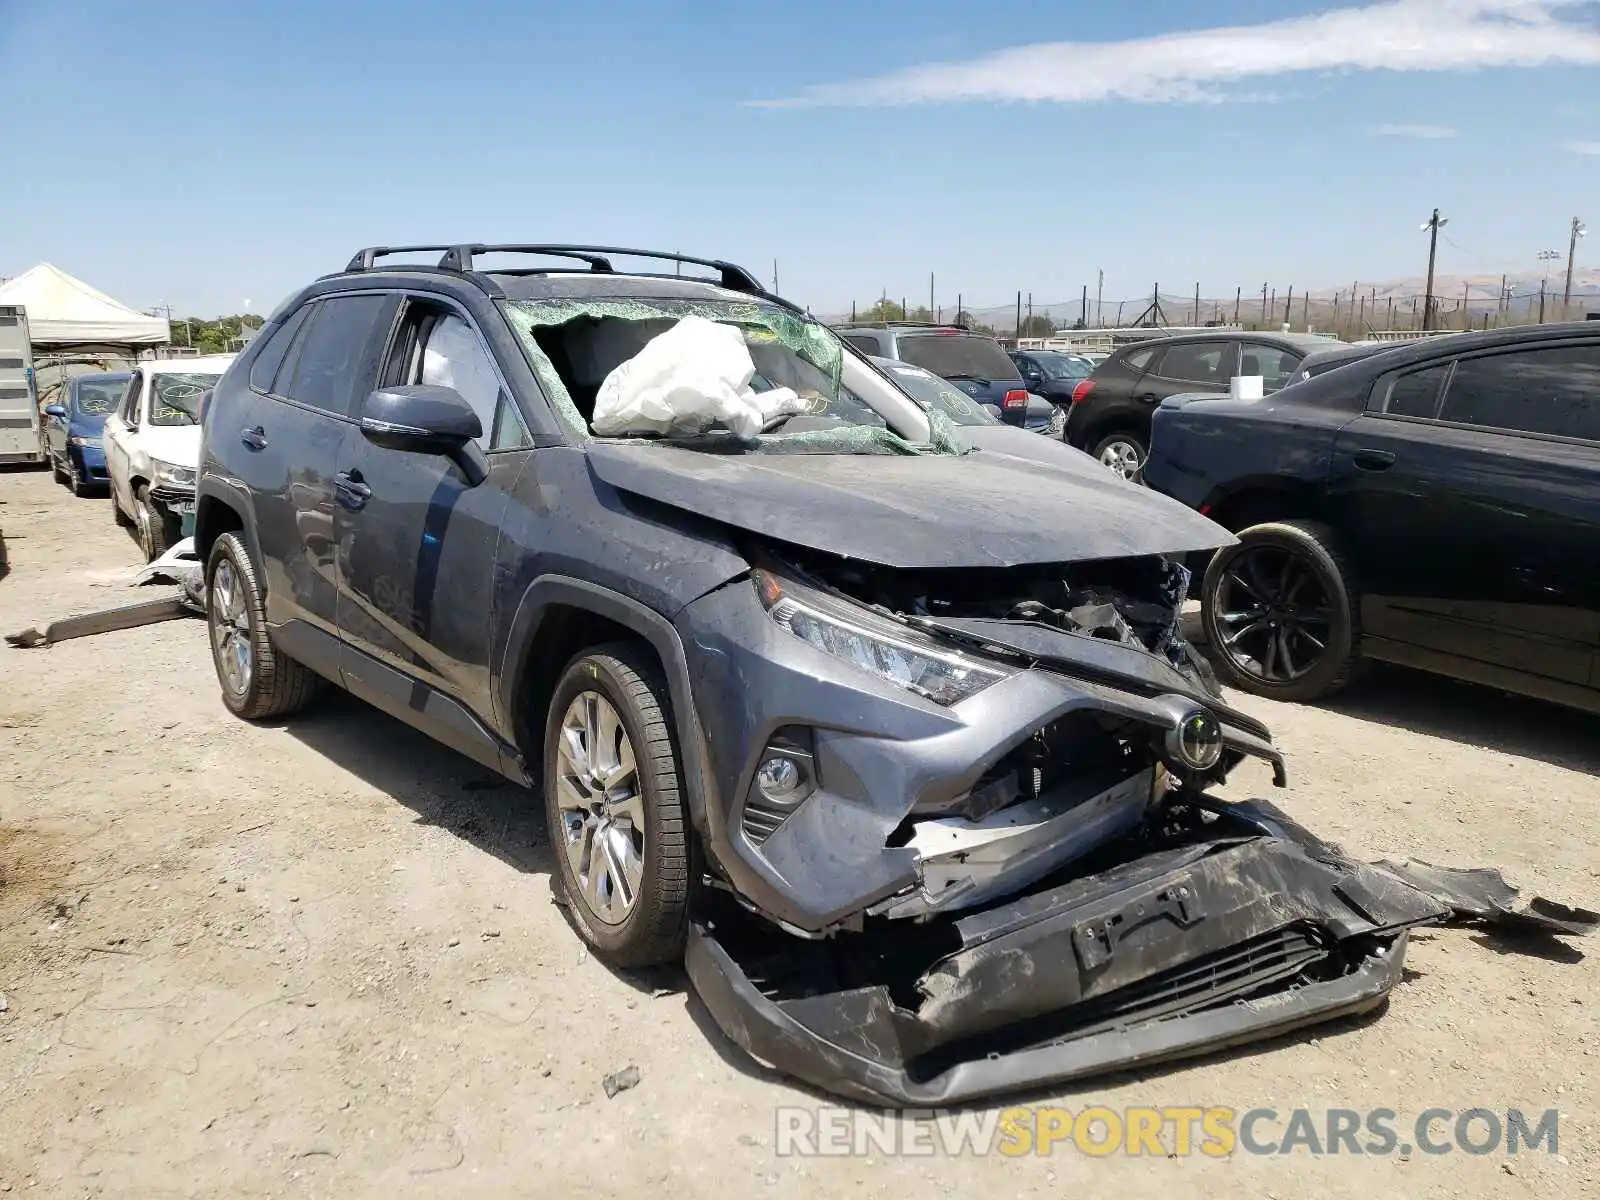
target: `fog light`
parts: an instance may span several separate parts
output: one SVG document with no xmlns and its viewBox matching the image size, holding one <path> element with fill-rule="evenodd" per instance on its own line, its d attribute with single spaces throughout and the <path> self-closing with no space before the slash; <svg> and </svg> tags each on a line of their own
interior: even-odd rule
<svg viewBox="0 0 1600 1200">
<path fill-rule="evenodd" d="M 780 802 L 787 799 L 800 787 L 802 780 L 800 769 L 790 758 L 773 756 L 763 761 L 758 768 L 758 782 L 761 792 L 767 799 Z"/>
<path fill-rule="evenodd" d="M 1185 714 L 1174 727 L 1165 733 L 1165 750 L 1173 765 L 1195 771 L 1206 771 L 1217 765 L 1222 755 L 1223 741 L 1221 726 L 1214 715 L 1205 709 L 1196 708 Z"/>
</svg>

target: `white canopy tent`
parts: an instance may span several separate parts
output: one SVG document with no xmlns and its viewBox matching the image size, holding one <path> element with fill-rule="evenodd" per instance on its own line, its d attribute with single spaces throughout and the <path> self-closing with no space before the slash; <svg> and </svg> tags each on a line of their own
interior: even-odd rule
<svg viewBox="0 0 1600 1200">
<path fill-rule="evenodd" d="M 0 305 L 20 305 L 26 309 L 31 341 L 34 345 L 156 345 L 170 342 L 169 324 L 165 319 L 140 313 L 45 262 L 0 285 Z"/>
</svg>

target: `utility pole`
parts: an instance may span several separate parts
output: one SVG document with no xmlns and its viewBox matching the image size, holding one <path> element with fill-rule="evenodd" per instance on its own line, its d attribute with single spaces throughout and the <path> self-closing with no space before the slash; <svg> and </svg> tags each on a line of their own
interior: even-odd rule
<svg viewBox="0 0 1600 1200">
<path fill-rule="evenodd" d="M 1022 292 L 1019 290 L 1016 297 L 1016 337 L 1021 338 L 1022 318 Z"/>
<path fill-rule="evenodd" d="M 1082 306 L 1080 318 L 1080 326 L 1087 329 L 1087 285 L 1084 284 L 1082 294 Z"/>
<path fill-rule="evenodd" d="M 1470 306 L 1470 283 L 1464 284 L 1462 305 L 1463 317 L 1463 330 L 1467 330 L 1471 328 L 1469 308 Z"/>
<path fill-rule="evenodd" d="M 775 257 L 774 261 L 773 284 L 773 294 L 779 294 L 779 278 L 778 261 Z"/>
<path fill-rule="evenodd" d="M 930 298 L 929 309 L 930 313 L 936 313 L 935 294 L 935 277 L 933 273 L 930 273 Z"/>
<path fill-rule="evenodd" d="M 1031 290 L 1027 297 L 1028 326 L 1031 335 L 1033 321 L 1033 303 Z"/>
<path fill-rule="evenodd" d="M 1388 307 L 1387 328 L 1393 330 L 1393 313 L 1394 297 L 1391 295 L 1388 299 Z"/>
<path fill-rule="evenodd" d="M 958 292 L 958 297 L 956 315 L 956 320 L 959 324 L 963 319 L 963 299 L 962 294 Z"/>
<path fill-rule="evenodd" d="M 1504 315 L 1509 297 L 1508 288 L 1508 276 L 1503 273 L 1497 305 L 1497 317 Z"/>
<path fill-rule="evenodd" d="M 1284 313 L 1284 326 L 1289 326 L 1292 322 L 1293 286 L 1291 285 L 1288 291 Z"/>
<path fill-rule="evenodd" d="M 1430 246 L 1426 290 L 1422 320 L 1422 331 L 1431 331 L 1437 242 L 1439 230 L 1448 223 L 1448 219 L 1441 217 L 1438 208 L 1434 208 L 1431 217 L 1421 228 L 1430 232 Z"/>
<path fill-rule="evenodd" d="M 1117 327 L 1120 328 L 1122 325 L 1123 309 L 1126 302 L 1124 301 L 1118 301 Z"/>
<path fill-rule="evenodd" d="M 1236 301 L 1233 322 L 1236 326 L 1240 323 L 1240 310 L 1242 295 L 1242 287 L 1236 287 Z"/>
<path fill-rule="evenodd" d="M 1191 320 L 1191 325 L 1197 326 L 1199 324 L 1200 286 L 1198 281 L 1195 286 L 1194 301 Z"/>
<path fill-rule="evenodd" d="M 1561 258 L 1558 251 L 1551 249 L 1539 251 L 1537 257 L 1544 265 L 1544 272 L 1541 284 L 1539 307 L 1539 323 L 1543 323 L 1545 319 L 1545 300 L 1549 269 L 1549 264 Z"/>
<path fill-rule="evenodd" d="M 1571 225 L 1571 234 L 1568 254 L 1563 306 L 1564 310 L 1563 317 L 1567 315 L 1565 311 L 1570 305 L 1573 280 L 1574 262 L 1576 246 L 1579 238 L 1584 237 L 1587 231 L 1586 227 L 1579 218 L 1573 217 Z"/>
<path fill-rule="evenodd" d="M 1363 295 L 1359 297 L 1356 329 L 1358 334 L 1365 325 L 1366 313 L 1366 297 Z"/>
<path fill-rule="evenodd" d="M 1262 290 L 1262 314 L 1261 318 L 1263 325 L 1267 317 L 1267 309 L 1269 285 L 1264 282 Z"/>
<path fill-rule="evenodd" d="M 1103 287 L 1104 273 L 1103 269 L 1099 269 L 1098 273 L 1096 303 L 1096 326 L 1103 326 Z"/>
<path fill-rule="evenodd" d="M 1309 310 L 1309 292 L 1302 295 L 1302 323 L 1308 332 L 1310 331 Z"/>
</svg>

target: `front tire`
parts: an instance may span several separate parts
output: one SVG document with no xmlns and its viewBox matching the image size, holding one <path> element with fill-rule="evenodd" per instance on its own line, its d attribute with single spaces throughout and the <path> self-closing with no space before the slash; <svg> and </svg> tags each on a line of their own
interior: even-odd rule
<svg viewBox="0 0 1600 1200">
<path fill-rule="evenodd" d="M 306 707 L 316 695 L 321 677 L 275 648 L 266 629 L 263 595 L 255 566 L 242 539 L 235 533 L 224 533 L 214 543 L 206 566 L 206 617 L 213 660 L 225 706 L 238 717 L 253 720 L 288 715 Z"/>
<path fill-rule="evenodd" d="M 1239 543 L 1216 552 L 1202 584 L 1201 613 L 1208 653 L 1223 683 L 1254 694 L 1287 701 L 1307 701 L 1329 696 L 1344 687 L 1359 668 L 1357 620 L 1360 600 L 1331 528 L 1313 521 L 1287 520 L 1253 526 L 1237 534 Z"/>
<path fill-rule="evenodd" d="M 76 458 L 69 457 L 68 464 L 68 485 L 74 497 L 81 498 L 87 497 L 90 493 L 90 485 L 87 480 L 85 471 Z"/>
<path fill-rule="evenodd" d="M 153 561 L 165 553 L 176 541 L 175 522 L 170 522 L 163 512 L 156 507 L 150 496 L 148 485 L 140 484 L 136 492 L 135 507 L 135 516 L 140 544 L 147 561 Z"/>
<path fill-rule="evenodd" d="M 665 682 L 653 657 L 633 645 L 620 643 L 588 649 L 569 662 L 555 689 L 546 720 L 542 784 L 559 895 L 580 936 L 603 961 L 616 968 L 637 968 L 681 961 L 685 942 L 690 884 L 687 817 Z"/>
<path fill-rule="evenodd" d="M 68 475 L 55 455 L 47 447 L 45 451 L 52 475 L 53 483 L 63 484 L 68 482 Z"/>
</svg>

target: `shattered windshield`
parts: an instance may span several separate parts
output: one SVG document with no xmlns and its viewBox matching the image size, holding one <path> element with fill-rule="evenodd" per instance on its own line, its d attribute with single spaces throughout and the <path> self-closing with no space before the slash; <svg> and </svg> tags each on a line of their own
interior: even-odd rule
<svg viewBox="0 0 1600 1200">
<path fill-rule="evenodd" d="M 154 376 L 150 404 L 149 423 L 153 426 L 184 426 L 198 424 L 198 406 L 200 397 L 203 392 L 214 387 L 220 378 L 220 374 L 198 373 L 160 373 Z"/>
<path fill-rule="evenodd" d="M 945 413 L 924 414 L 921 406 L 852 356 L 831 329 L 807 316 L 769 302 L 654 298 L 583 298 L 507 302 L 504 308 L 537 376 L 562 418 L 584 436 L 660 441 L 723 452 L 917 454 L 966 452 Z M 932 426 L 928 441 L 912 440 L 895 430 L 909 423 Z"/>
</svg>

